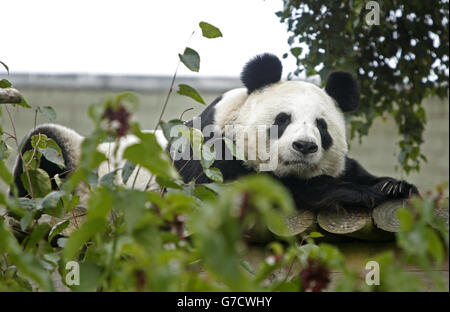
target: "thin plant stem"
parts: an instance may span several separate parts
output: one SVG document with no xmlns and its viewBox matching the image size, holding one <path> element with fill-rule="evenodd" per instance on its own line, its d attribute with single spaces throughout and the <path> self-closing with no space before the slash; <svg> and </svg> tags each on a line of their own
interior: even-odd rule
<svg viewBox="0 0 450 312">
<path fill-rule="evenodd" d="M 25 163 L 22 153 L 22 152 L 19 148 L 18 144 L 16 128 L 7 104 L 6 103 L 5 108 L 6 110 L 8 115 L 13 129 L 14 139 L 15 140 L 17 149 L 18 149 L 19 155 L 21 159 L 23 164 Z M 32 198 L 35 198 L 34 193 L 28 169 L 25 165 L 24 167 L 25 173 L 26 173 L 27 179 L 30 189 Z"/>
<path fill-rule="evenodd" d="M 168 104 L 169 99 L 171 94 L 172 94 L 173 88 L 176 78 L 179 66 L 181 62 L 180 58 L 177 63 L 177 65 L 174 74 L 172 78 L 171 84 L 167 95 L 160 115 L 158 119 L 157 123 L 154 128 L 155 132 L 157 130 L 159 126 L 165 111 Z M 186 47 L 193 35 L 194 35 L 195 31 L 193 31 L 190 36 L 186 44 Z"/>
</svg>

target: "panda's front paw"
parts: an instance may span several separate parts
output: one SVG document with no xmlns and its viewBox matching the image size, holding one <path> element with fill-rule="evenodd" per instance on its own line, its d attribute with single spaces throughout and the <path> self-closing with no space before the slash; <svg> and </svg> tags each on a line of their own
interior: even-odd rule
<svg viewBox="0 0 450 312">
<path fill-rule="evenodd" d="M 417 187 L 403 180 L 390 179 L 380 182 L 374 186 L 375 188 L 385 195 L 389 199 L 403 199 L 410 198 L 411 196 L 419 194 Z"/>
<path fill-rule="evenodd" d="M 363 189 L 360 193 L 361 202 L 360 204 L 362 207 L 369 208 L 373 209 L 385 200 L 385 196 L 380 191 L 369 188 L 367 189 Z"/>
</svg>

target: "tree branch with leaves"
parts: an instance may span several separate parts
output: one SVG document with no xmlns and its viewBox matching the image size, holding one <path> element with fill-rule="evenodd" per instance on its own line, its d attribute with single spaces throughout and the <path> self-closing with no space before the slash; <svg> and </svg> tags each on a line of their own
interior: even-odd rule
<svg viewBox="0 0 450 312">
<path fill-rule="evenodd" d="M 448 31 L 449 11 L 449 0 L 431 1 L 385 1 L 381 2 L 357 0 L 347 1 L 284 0 L 284 9 L 276 14 L 282 23 L 286 23 L 288 32 L 292 33 L 288 41 L 291 47 L 290 52 L 297 60 L 297 69 L 293 74 L 319 75 L 324 82 L 331 71 L 338 69 L 347 70 L 356 74 L 361 87 L 361 99 L 360 110 L 350 118 L 351 134 L 352 140 L 357 134 L 360 139 L 367 134 L 375 119 L 388 115 L 393 116 L 400 136 L 398 162 L 406 173 L 419 170 L 421 162 L 427 160 L 421 150 L 424 129 L 427 121 L 423 101 L 427 97 L 436 96 L 442 99 L 448 97 L 449 59 L 449 35 Z"/>
</svg>

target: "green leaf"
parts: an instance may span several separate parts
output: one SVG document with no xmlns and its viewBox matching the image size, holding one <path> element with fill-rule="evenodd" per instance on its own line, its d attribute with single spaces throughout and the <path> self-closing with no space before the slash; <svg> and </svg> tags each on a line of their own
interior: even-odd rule
<svg viewBox="0 0 450 312">
<path fill-rule="evenodd" d="M 13 181 L 13 177 L 6 166 L 3 161 L 0 161 L 0 177 L 7 185 L 11 185 Z"/>
<path fill-rule="evenodd" d="M 196 128 L 189 128 L 189 138 L 193 153 L 198 159 L 202 159 L 202 147 L 204 143 L 204 138 L 203 134 L 201 130 Z M 183 135 L 187 134 L 184 131 Z"/>
<path fill-rule="evenodd" d="M 240 263 L 243 268 L 247 271 L 253 275 L 257 274 L 256 273 L 254 269 L 252 267 L 247 261 L 243 260 L 242 259 Z"/>
<path fill-rule="evenodd" d="M 202 146 L 202 156 L 200 162 L 203 168 L 206 169 L 210 168 L 215 161 L 216 155 L 215 149 L 213 144 L 210 145 L 206 144 Z"/>
<path fill-rule="evenodd" d="M 123 155 L 124 158 L 134 163 L 142 166 L 148 170 L 153 174 L 168 178 L 178 178 L 178 175 L 176 171 L 172 166 L 172 162 L 166 151 L 162 149 L 153 133 L 143 133 L 135 126 L 133 132 L 141 141 L 138 143 L 127 147 Z"/>
<path fill-rule="evenodd" d="M 300 47 L 295 47 L 297 48 L 293 48 L 290 50 L 293 56 L 296 56 L 294 57 L 298 58 L 302 52 L 302 48 Z"/>
<path fill-rule="evenodd" d="M 31 108 L 31 107 L 24 98 L 22 95 L 21 100 L 21 102 L 17 103 L 14 104 L 17 105 L 27 108 Z"/>
<path fill-rule="evenodd" d="M 36 246 L 40 240 L 44 238 L 50 230 L 50 227 L 48 223 L 42 223 L 37 225 L 34 229 L 26 243 L 25 250 L 33 250 L 38 246 Z"/>
<path fill-rule="evenodd" d="M 35 197 L 43 197 L 52 191 L 50 178 L 48 174 L 42 168 L 38 168 L 35 170 L 28 170 L 29 175 L 32 189 Z M 29 194 L 32 194 L 30 186 L 26 172 L 23 172 L 21 176 L 21 180 L 25 189 L 26 189 Z"/>
<path fill-rule="evenodd" d="M 136 166 L 137 165 L 129 161 L 126 161 L 126 162 L 123 168 L 122 169 L 122 175 L 121 173 L 123 183 L 126 185 L 128 181 L 129 178 L 134 170 Z"/>
<path fill-rule="evenodd" d="M 163 186 L 169 188 L 177 189 L 182 190 L 182 187 L 173 181 L 169 179 L 159 176 L 156 177 L 156 183 L 157 181 L 158 185 Z"/>
<path fill-rule="evenodd" d="M 318 238 L 323 237 L 325 236 L 321 233 L 317 232 L 311 232 L 309 235 L 309 237 L 314 238 Z"/>
<path fill-rule="evenodd" d="M 51 229 L 48 236 L 48 241 L 52 241 L 53 238 L 57 235 L 61 233 L 70 223 L 69 219 L 64 221 L 62 221 L 55 224 Z"/>
<path fill-rule="evenodd" d="M 53 287 L 49 273 L 45 270 L 40 262 L 35 257 L 28 253 L 23 252 L 15 237 L 10 232 L 2 219 L 0 219 L 0 253 L 7 252 L 10 259 L 21 273 L 35 281 L 44 291 L 52 291 Z"/>
<path fill-rule="evenodd" d="M 167 122 L 161 121 L 160 124 L 162 130 L 165 138 L 170 143 L 174 140 L 178 138 L 181 134 L 177 137 L 171 137 L 171 134 L 172 128 L 178 126 L 187 127 L 185 126 L 184 126 L 184 122 L 178 119 L 174 119 Z"/>
<path fill-rule="evenodd" d="M 116 97 L 116 102 L 119 103 L 126 102 L 130 103 L 133 107 L 133 108 L 137 108 L 139 104 L 139 97 L 136 93 L 128 91 L 126 91 L 119 93 Z"/>
<path fill-rule="evenodd" d="M 178 84 L 179 90 L 176 92 L 181 95 L 187 96 L 200 103 L 204 105 L 206 105 L 206 104 L 201 96 L 195 89 L 190 86 L 186 84 Z"/>
<path fill-rule="evenodd" d="M 102 231 L 106 228 L 107 224 L 106 218 L 98 218 L 89 219 L 81 225 L 81 227 L 74 231 L 65 243 L 64 252 L 63 250 L 64 257 L 67 261 L 73 259 L 78 253 L 83 245 L 96 234 Z"/>
<path fill-rule="evenodd" d="M 188 47 L 187 46 L 183 54 L 184 55 L 179 54 L 180 61 L 189 69 L 194 72 L 198 72 L 200 67 L 200 57 L 198 53 L 194 50 Z"/>
<path fill-rule="evenodd" d="M 216 27 L 208 23 L 204 22 L 200 22 L 199 25 L 202 31 L 202 33 L 203 37 L 211 39 L 214 38 L 221 37 L 223 36 L 220 30 Z"/>
<path fill-rule="evenodd" d="M 223 182 L 223 176 L 221 172 L 218 168 L 209 168 L 204 171 L 204 172 L 206 176 L 215 182 Z"/>
<path fill-rule="evenodd" d="M 44 107 L 38 106 L 38 111 L 52 122 L 56 120 L 56 111 L 50 106 L 42 106 Z"/>
<path fill-rule="evenodd" d="M 43 198 L 42 205 L 43 209 L 54 209 L 56 206 L 58 202 L 65 193 L 64 191 L 52 191 Z"/>
<path fill-rule="evenodd" d="M 80 165 L 84 170 L 90 171 L 94 169 L 100 165 L 103 161 L 107 160 L 106 156 L 97 149 L 98 144 L 101 142 L 104 137 L 104 132 L 98 131 L 85 139 L 82 143 L 81 156 L 81 160 Z"/>
<path fill-rule="evenodd" d="M 0 61 L 0 63 L 6 70 L 9 75 L 9 68 L 4 62 Z"/>
<path fill-rule="evenodd" d="M 37 134 L 32 136 L 31 139 L 31 145 L 33 149 L 37 147 L 42 148 L 48 147 L 47 146 L 48 137 L 44 134 L 40 133 Z"/>
<path fill-rule="evenodd" d="M 208 200 L 213 201 L 216 199 L 216 195 L 215 194 L 212 190 L 208 188 L 204 185 L 200 185 L 194 188 L 194 195 L 201 200 L 204 201 Z"/>
<path fill-rule="evenodd" d="M 80 263 L 80 285 L 73 285 L 69 287 L 75 292 L 95 292 L 100 285 L 102 278 L 103 269 L 100 265 L 91 262 L 87 263 Z"/>
<path fill-rule="evenodd" d="M 111 211 L 114 201 L 113 195 L 111 191 L 104 187 L 99 187 L 92 192 L 88 200 L 88 213 L 87 215 L 88 219 L 102 218 L 106 220 L 110 211 Z"/>
<path fill-rule="evenodd" d="M 414 220 L 413 216 L 411 212 L 405 208 L 401 208 L 397 210 L 397 215 L 400 221 L 400 224 L 403 231 L 409 231 L 411 230 L 413 226 Z"/>
<path fill-rule="evenodd" d="M 441 263 L 443 261 L 444 257 L 444 250 L 443 245 L 440 239 L 433 229 L 429 228 L 427 228 L 425 233 L 426 241 L 427 239 L 428 250 L 429 252 L 437 263 Z"/>
<path fill-rule="evenodd" d="M 128 233 L 132 233 L 138 226 L 141 221 L 143 220 L 148 209 L 145 204 L 147 200 L 147 196 L 145 192 L 134 190 L 125 190 L 114 197 L 114 206 L 120 208 L 124 215 L 125 219 L 125 228 Z"/>
<path fill-rule="evenodd" d="M 0 161 L 4 160 L 9 158 L 10 154 L 11 154 L 12 148 L 9 146 L 3 141 L 1 141 L 0 144 Z"/>
<path fill-rule="evenodd" d="M 52 148 L 46 147 L 48 148 L 38 148 L 38 151 L 49 161 L 57 165 L 61 168 L 65 168 L 64 157 L 63 159 L 62 153 Z"/>
<path fill-rule="evenodd" d="M 5 79 L 1 79 L 0 82 L 0 88 L 10 88 L 12 85 L 9 81 Z"/>
<path fill-rule="evenodd" d="M 105 186 L 109 188 L 113 188 L 114 186 L 115 178 L 118 170 L 120 170 L 120 168 L 118 168 L 102 176 L 99 183 L 100 185 Z"/>
</svg>

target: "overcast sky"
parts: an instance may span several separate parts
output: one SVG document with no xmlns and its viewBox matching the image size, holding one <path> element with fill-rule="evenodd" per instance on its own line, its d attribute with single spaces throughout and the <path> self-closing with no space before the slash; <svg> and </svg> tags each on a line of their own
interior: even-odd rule
<svg viewBox="0 0 450 312">
<path fill-rule="evenodd" d="M 274 13 L 282 8 L 282 0 L 126 0 L 11 0 L 1 2 L 0 24 L 2 28 L 0 46 L 0 60 L 6 63 L 12 72 L 71 72 L 92 73 L 173 75 L 178 59 L 178 53 L 182 52 L 193 30 L 196 30 L 188 45 L 198 51 L 201 58 L 200 75 L 237 76 L 247 60 L 258 53 L 270 52 L 280 56 L 288 50 L 286 26 L 280 23 Z M 223 34 L 223 38 L 213 39 L 202 38 L 198 24 L 202 20 L 219 27 Z M 295 69 L 295 62 L 292 57 L 284 61 L 284 75 Z M 181 65 L 180 75 L 192 74 Z"/>
</svg>

